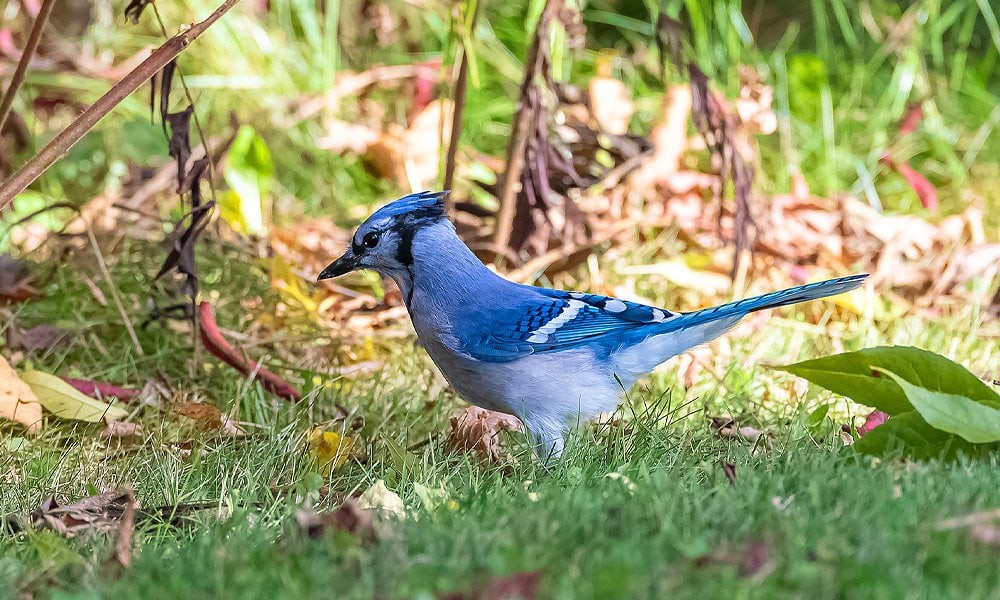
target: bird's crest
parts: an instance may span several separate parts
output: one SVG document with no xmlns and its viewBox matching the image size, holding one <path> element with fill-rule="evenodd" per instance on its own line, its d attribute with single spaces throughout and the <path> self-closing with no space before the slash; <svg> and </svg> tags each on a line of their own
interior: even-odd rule
<svg viewBox="0 0 1000 600">
<path fill-rule="evenodd" d="M 377 220 L 388 217 L 403 218 L 413 221 L 428 219 L 434 220 L 445 217 L 444 200 L 450 192 L 446 191 L 436 192 L 425 191 L 405 196 L 382 207 L 371 216 L 369 220 Z"/>
</svg>

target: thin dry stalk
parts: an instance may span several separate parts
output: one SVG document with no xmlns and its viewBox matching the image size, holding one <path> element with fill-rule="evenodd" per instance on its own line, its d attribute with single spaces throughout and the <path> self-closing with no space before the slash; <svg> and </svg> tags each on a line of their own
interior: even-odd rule
<svg viewBox="0 0 1000 600">
<path fill-rule="evenodd" d="M 506 167 L 499 193 L 499 208 L 494 243 L 496 247 L 505 248 L 509 245 L 516 208 L 516 198 L 524 164 L 524 156 L 529 126 L 533 119 L 530 108 L 529 92 L 537 76 L 539 51 L 542 43 L 548 43 L 548 32 L 550 23 L 556 18 L 562 5 L 562 0 L 546 0 L 546 4 L 542 12 L 526 57 L 524 78 L 521 85 L 518 106 L 513 125 L 512 136 L 507 150 L 505 163 Z"/>
<path fill-rule="evenodd" d="M 2 131 L 11 110 L 14 98 L 23 81 L 29 63 L 39 45 L 42 33 L 55 4 L 55 0 L 44 0 L 36 17 L 27 42 L 7 90 L 0 105 L 0 131 Z"/>
<path fill-rule="evenodd" d="M 448 190 L 452 189 L 456 167 L 456 160 L 463 120 L 463 115 L 466 103 L 467 93 L 467 83 L 469 67 L 469 56 L 465 44 L 461 44 L 461 60 L 453 94 L 454 108 L 450 139 L 446 159 L 446 166 L 443 189 Z M 469 27 L 470 32 L 468 37 L 473 38 L 481 2 L 477 1 Z M 451 201 L 447 198 L 446 203 Z"/>
<path fill-rule="evenodd" d="M 0 186 L 0 211 L 12 202 L 13 198 L 44 173 L 53 163 L 64 155 L 105 116 L 127 97 L 162 69 L 191 43 L 241 0 L 226 0 L 210 16 L 171 38 L 154 51 L 149 57 L 115 84 L 108 92 L 87 109 L 44 147 L 30 160 Z"/>
<path fill-rule="evenodd" d="M 144 355 L 142 348 L 137 336 L 133 325 L 122 303 L 115 283 L 112 278 L 101 250 L 94 234 L 90 222 L 87 225 L 87 232 L 89 240 L 96 257 L 103 278 L 108 285 L 112 296 L 113 301 L 120 315 L 136 351 L 139 356 Z"/>
</svg>

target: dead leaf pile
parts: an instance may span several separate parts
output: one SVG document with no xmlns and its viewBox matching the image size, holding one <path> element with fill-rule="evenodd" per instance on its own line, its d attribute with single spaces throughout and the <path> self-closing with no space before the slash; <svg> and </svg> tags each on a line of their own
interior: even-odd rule
<svg viewBox="0 0 1000 600">
<path fill-rule="evenodd" d="M 34 511 L 29 516 L 29 525 L 34 528 L 50 529 L 66 537 L 73 537 L 85 532 L 102 532 L 115 530 L 126 513 L 127 507 L 135 502 L 132 490 L 120 489 L 89 497 L 67 505 L 60 505 L 54 496 L 50 496 Z"/>
<path fill-rule="evenodd" d="M 473 453 L 481 459 L 493 462 L 500 462 L 504 457 L 502 453 L 499 434 L 503 431 L 510 431 L 517 432 L 522 430 L 522 424 L 513 416 L 480 408 L 475 406 L 469 406 L 460 414 L 451 417 L 451 427 L 447 443 L 448 447 L 455 451 Z"/>
</svg>

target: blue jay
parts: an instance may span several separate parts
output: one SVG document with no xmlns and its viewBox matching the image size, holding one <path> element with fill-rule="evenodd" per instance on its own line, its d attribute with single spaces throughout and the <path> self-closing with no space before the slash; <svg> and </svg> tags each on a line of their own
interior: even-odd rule
<svg viewBox="0 0 1000 600">
<path fill-rule="evenodd" d="M 524 423 L 541 457 L 560 455 L 566 434 L 573 425 L 614 409 L 634 382 L 673 356 L 720 336 L 749 313 L 839 294 L 859 287 L 867 277 L 866 273 L 796 287 L 693 312 L 680 313 L 605 296 L 536 287 L 510 282 L 487 268 L 459 238 L 443 207 L 447 192 L 424 192 L 403 197 L 374 212 L 355 232 L 350 248 L 321 272 L 319 280 L 336 277 L 358 269 L 372 269 L 396 281 L 419 340 L 451 385 L 472 405 L 515 415 Z"/>
</svg>

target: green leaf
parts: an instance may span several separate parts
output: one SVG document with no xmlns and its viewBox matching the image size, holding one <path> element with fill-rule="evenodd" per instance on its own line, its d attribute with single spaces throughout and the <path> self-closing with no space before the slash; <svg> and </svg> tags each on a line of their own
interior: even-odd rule
<svg viewBox="0 0 1000 600">
<path fill-rule="evenodd" d="M 961 455 L 972 457 L 983 455 L 1000 450 L 1000 444 L 973 444 L 956 435 L 936 429 L 929 424 L 914 410 L 891 418 L 855 442 L 854 447 L 856 451 L 869 455 L 883 456 L 897 452 L 915 460 L 944 459 L 949 460 Z"/>
<path fill-rule="evenodd" d="M 30 370 L 21 374 L 20 378 L 31 388 L 40 403 L 45 409 L 59 417 L 89 422 L 98 422 L 103 419 L 114 420 L 124 419 L 128 413 L 124 409 L 96 400 L 85 395 L 57 376 L 39 371 Z"/>
<path fill-rule="evenodd" d="M 239 232 L 262 235 L 266 233 L 263 204 L 269 192 L 273 181 L 274 169 L 269 149 L 263 139 L 250 126 L 242 126 L 239 131 L 228 153 L 225 180 L 236 197 L 228 199 L 228 205 L 221 215 Z"/>
<path fill-rule="evenodd" d="M 872 348 L 810 360 L 778 368 L 804 378 L 833 392 L 850 398 L 859 403 L 874 407 L 890 415 L 898 415 L 912 411 L 913 407 L 903 391 L 893 380 L 872 369 L 876 368 L 891 371 L 909 383 L 936 392 L 960 395 L 985 405 L 1000 409 L 1000 397 L 975 376 L 960 365 L 940 355 L 914 347 L 895 346 Z"/>
<path fill-rule="evenodd" d="M 912 384 L 896 374 L 884 369 L 878 369 L 897 383 L 913 406 L 928 424 L 942 431 L 955 434 L 972 443 L 987 443 L 1000 441 L 1000 411 L 984 404 L 973 401 L 964 396 L 933 391 Z"/>
</svg>

